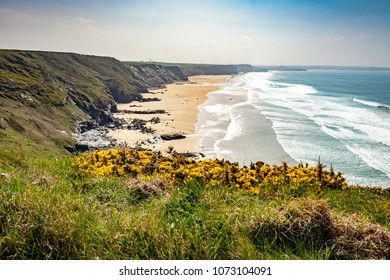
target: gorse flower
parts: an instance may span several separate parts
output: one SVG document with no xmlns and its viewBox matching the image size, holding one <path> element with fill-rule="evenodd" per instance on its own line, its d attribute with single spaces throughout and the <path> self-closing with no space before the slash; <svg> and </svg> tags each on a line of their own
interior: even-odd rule
<svg viewBox="0 0 390 280">
<path fill-rule="evenodd" d="M 186 184 L 192 181 L 202 181 L 206 187 L 221 187 L 232 186 L 241 191 L 247 191 L 253 194 L 259 194 L 264 186 L 283 187 L 288 186 L 291 190 L 303 188 L 312 188 L 317 187 L 335 189 L 345 189 L 349 187 L 340 173 L 335 173 L 332 167 L 331 171 L 325 170 L 323 164 L 311 167 L 300 164 L 297 166 L 288 166 L 284 163 L 279 166 L 270 166 L 260 162 L 255 164 L 251 164 L 249 168 L 245 166 L 241 167 L 236 163 L 218 159 L 198 160 L 193 160 L 183 156 L 164 156 L 158 153 L 146 150 L 124 149 L 118 148 L 91 152 L 77 157 L 74 166 L 77 170 L 79 176 L 84 176 L 88 175 L 102 177 L 131 176 L 135 177 L 139 175 L 164 177 L 172 183 L 177 185 Z"/>
</svg>

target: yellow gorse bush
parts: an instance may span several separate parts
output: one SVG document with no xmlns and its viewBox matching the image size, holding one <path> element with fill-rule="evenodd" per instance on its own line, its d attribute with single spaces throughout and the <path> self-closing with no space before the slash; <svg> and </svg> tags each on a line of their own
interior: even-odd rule
<svg viewBox="0 0 390 280">
<path fill-rule="evenodd" d="M 253 194 L 259 194 L 264 186 L 277 186 L 275 187 L 288 186 L 291 190 L 304 187 L 311 188 L 318 186 L 323 188 L 344 189 L 348 187 L 344 178 L 338 173 L 334 173 L 332 169 L 330 171 L 322 169 L 322 163 L 315 167 L 310 167 L 301 165 L 288 167 L 286 163 L 279 166 L 269 166 L 259 162 L 248 167 L 241 167 L 236 163 L 218 159 L 197 160 L 193 160 L 183 156 L 164 156 L 159 153 L 146 150 L 124 149 L 118 148 L 91 152 L 77 157 L 74 166 L 77 170 L 78 176 L 84 176 L 89 175 L 103 177 L 111 177 L 127 175 L 134 176 L 140 175 L 149 176 L 159 176 L 164 177 L 174 184 L 185 184 L 195 180 L 201 181 L 208 187 L 214 187 L 233 186 L 240 190 L 248 191 Z"/>
</svg>

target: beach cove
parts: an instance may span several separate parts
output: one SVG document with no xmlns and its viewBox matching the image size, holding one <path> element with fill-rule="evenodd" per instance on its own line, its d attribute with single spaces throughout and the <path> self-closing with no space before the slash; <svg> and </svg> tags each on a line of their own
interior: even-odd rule
<svg viewBox="0 0 390 280">
<path fill-rule="evenodd" d="M 202 139 L 199 135 L 195 134 L 195 126 L 198 119 L 199 107 L 208 99 L 207 94 L 218 89 L 220 85 L 231 79 L 231 75 L 201 75 L 199 76 L 190 76 L 187 82 L 178 82 L 173 84 L 169 84 L 164 88 L 151 90 L 147 93 L 142 94 L 145 100 L 152 100 L 147 102 L 135 101 L 130 103 L 118 104 L 118 109 L 121 113 L 116 113 L 114 117 L 130 122 L 134 119 L 139 119 L 147 121 L 147 126 L 154 130 L 154 133 L 143 133 L 138 130 L 119 129 L 109 131 L 108 136 L 120 143 L 124 143 L 129 147 L 138 146 L 148 149 L 166 151 L 171 145 L 178 152 L 200 152 L 202 148 Z M 183 135 L 185 138 L 166 141 L 161 139 L 160 135 L 168 135 Z M 149 122 L 154 118 L 155 122 Z"/>
<path fill-rule="evenodd" d="M 273 165 L 278 165 L 284 162 L 291 164 L 297 164 L 283 149 L 277 140 L 270 121 L 256 111 L 248 101 L 250 97 L 247 90 L 239 86 L 242 75 L 201 75 L 199 76 L 190 76 L 188 82 L 178 82 L 168 85 L 164 88 L 151 90 L 143 95 L 145 101 L 135 101 L 130 103 L 118 104 L 118 112 L 114 116 L 127 122 L 137 119 L 146 121 L 148 127 L 154 131 L 153 133 L 143 133 L 139 130 L 120 129 L 110 130 L 108 136 L 120 143 L 125 144 L 130 147 L 138 146 L 147 149 L 166 152 L 171 146 L 176 151 L 182 153 L 199 153 L 206 158 L 223 158 L 244 165 L 248 165 L 252 162 L 260 161 Z M 251 119 L 242 121 L 252 124 L 249 129 L 242 130 L 236 115 L 240 114 L 240 110 L 253 113 Z M 182 135 L 186 137 L 181 139 L 165 140 L 161 139 L 161 135 Z M 248 157 L 248 149 L 253 150 Z M 255 151 L 250 147 L 256 146 Z M 256 134 L 259 137 L 251 137 Z"/>
</svg>

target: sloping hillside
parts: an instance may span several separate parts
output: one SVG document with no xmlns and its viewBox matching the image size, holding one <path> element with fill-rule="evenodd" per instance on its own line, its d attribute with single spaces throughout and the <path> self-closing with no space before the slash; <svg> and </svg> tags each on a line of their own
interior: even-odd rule
<svg viewBox="0 0 390 280">
<path fill-rule="evenodd" d="M 141 92 L 146 92 L 148 87 L 161 86 L 161 83 L 154 84 L 153 79 L 159 76 L 170 76 L 169 82 L 187 78 L 167 69 L 147 69 L 149 76 L 139 74 L 143 66 L 139 66 L 137 71 L 113 58 L 81 55 L 70 53 L 41 52 L 0 50 L 0 148 L 6 150 L 17 150 L 23 153 L 34 151 L 34 155 L 47 151 L 62 153 L 64 146 L 74 142 L 71 135 L 75 128 L 75 123 L 80 120 L 92 118 L 101 123 L 107 123 L 112 121 L 111 112 L 116 110 L 116 102 L 128 102 L 142 98 Z"/>
</svg>

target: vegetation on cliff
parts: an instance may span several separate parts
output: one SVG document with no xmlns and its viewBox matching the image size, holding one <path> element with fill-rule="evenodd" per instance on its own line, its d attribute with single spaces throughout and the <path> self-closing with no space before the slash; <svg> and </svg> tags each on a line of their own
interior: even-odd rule
<svg viewBox="0 0 390 280">
<path fill-rule="evenodd" d="M 317 167 L 290 166 L 283 164 L 280 166 L 269 166 L 261 162 L 255 164 L 251 164 L 250 168 L 246 167 L 241 167 L 236 163 L 230 163 L 229 161 L 216 159 L 211 160 L 193 160 L 183 156 L 168 157 L 147 150 L 139 151 L 132 149 L 108 149 L 110 150 L 97 151 L 79 156 L 76 160 L 75 166 L 78 171 L 77 175 L 84 176 L 88 175 L 106 177 L 129 175 L 135 176 L 140 175 L 156 176 L 165 178 L 171 183 L 175 185 L 187 184 L 193 181 L 200 181 L 207 187 L 233 187 L 242 192 L 248 192 L 252 194 L 258 194 L 271 185 L 273 189 L 284 188 L 288 184 L 291 194 L 303 192 L 310 187 L 314 192 L 316 188 L 345 189 L 348 187 L 346 181 L 339 173 L 335 174 L 333 171 L 323 170 L 321 162 Z"/>
<path fill-rule="evenodd" d="M 368 188 L 345 187 L 344 181 L 340 178 L 341 185 L 328 186 L 330 173 L 319 165 L 295 183 L 289 171 L 296 173 L 307 173 L 306 167 L 267 167 L 268 175 L 263 177 L 256 168 L 242 168 L 225 161 L 194 162 L 179 156 L 173 152 L 167 156 L 146 151 L 124 150 L 113 150 L 96 152 L 62 159 L 26 159 L 1 152 L 0 171 L 0 259 L 390 259 L 390 197 L 389 192 Z M 248 183 L 254 184 L 258 191 L 254 191 Z M 241 181 L 242 176 L 249 176 Z"/>
<path fill-rule="evenodd" d="M 64 146 L 74 142 L 70 134 L 75 131 L 77 121 L 91 119 L 103 124 L 112 121 L 111 112 L 116 110 L 116 102 L 128 102 L 142 98 L 141 92 L 146 92 L 148 87 L 154 87 L 162 86 L 162 83 L 157 83 L 151 78 L 162 79 L 167 83 L 184 78 L 166 69 L 158 69 L 159 71 L 147 68 L 149 76 L 138 74 L 144 69 L 140 67 L 136 70 L 113 58 L 64 53 L 4 50 L 0 50 L 0 148 L 10 151 L 17 150 L 32 156 L 42 153 L 47 155 L 52 154 L 59 156 L 64 153 Z"/>
</svg>

